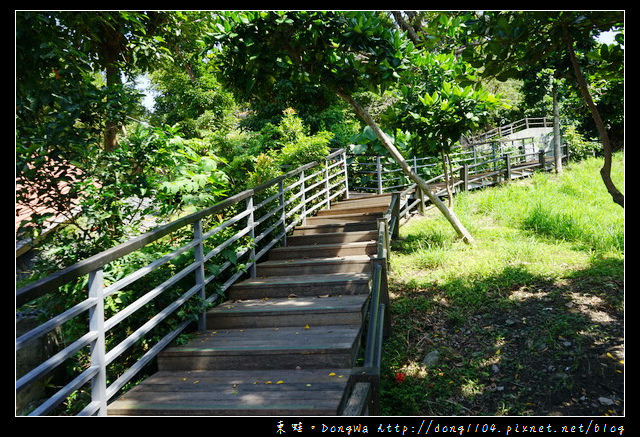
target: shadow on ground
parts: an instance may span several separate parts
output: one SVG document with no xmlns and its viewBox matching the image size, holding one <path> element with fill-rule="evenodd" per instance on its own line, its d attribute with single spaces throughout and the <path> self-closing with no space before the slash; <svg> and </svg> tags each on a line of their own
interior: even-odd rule
<svg viewBox="0 0 640 437">
<path fill-rule="evenodd" d="M 523 266 L 510 266 L 495 276 L 474 282 L 467 278 L 429 288 L 418 288 L 405 283 L 391 282 L 393 332 L 385 344 L 382 389 L 383 415 L 541 415 L 583 416 L 624 414 L 624 260 L 603 258 L 594 260 L 587 269 L 570 272 L 561 280 L 552 280 L 529 273 Z"/>
</svg>

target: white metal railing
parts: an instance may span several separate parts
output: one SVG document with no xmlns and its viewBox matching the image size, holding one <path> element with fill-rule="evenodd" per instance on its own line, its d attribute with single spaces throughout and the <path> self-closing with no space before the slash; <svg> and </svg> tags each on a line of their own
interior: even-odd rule
<svg viewBox="0 0 640 437">
<path fill-rule="evenodd" d="M 501 181 L 514 179 L 521 176 L 523 170 L 544 169 L 553 165 L 554 148 L 539 149 L 530 137 L 507 142 L 496 142 L 493 147 L 462 149 L 450 154 L 450 172 L 454 190 L 466 190 L 491 185 Z M 349 159 L 349 179 L 353 190 L 380 194 L 398 191 L 400 207 L 399 218 L 404 219 L 412 211 L 423 207 L 425 200 L 419 189 L 404 173 L 400 166 L 389 158 L 378 156 L 352 155 Z M 439 196 L 446 196 L 445 180 L 442 159 L 434 157 L 414 157 L 406 160 L 412 170 L 429 184 Z M 560 147 L 562 159 L 566 159 L 569 153 L 567 144 Z"/>
<path fill-rule="evenodd" d="M 491 140 L 508 136 L 525 129 L 545 127 L 553 127 L 553 118 L 543 117 L 532 118 L 528 117 L 487 131 L 481 134 L 470 137 L 465 137 L 466 142 L 473 144 L 483 143 Z"/>
<path fill-rule="evenodd" d="M 72 320 L 86 317 L 86 329 L 57 352 L 23 375 L 17 375 L 16 388 L 18 392 L 41 380 L 80 351 L 89 348 L 87 363 L 82 370 L 32 411 L 31 415 L 47 415 L 75 391 L 91 383 L 90 398 L 79 415 L 105 415 L 108 402 L 151 362 L 159 352 L 178 337 L 194 321 L 190 319 L 174 321 L 153 345 L 146 345 L 143 354 L 116 374 L 108 371 L 123 354 L 147 337 L 188 303 L 198 299 L 208 305 L 219 303 L 229 287 L 246 275 L 255 276 L 256 263 L 276 244 L 285 244 L 287 234 L 308 216 L 340 196 L 348 197 L 349 189 L 356 191 L 394 192 L 390 208 L 378 224 L 378 256 L 374 261 L 372 289 L 378 294 L 372 301 L 368 348 L 365 352 L 364 380 L 376 387 L 379 381 L 380 344 L 388 318 L 384 314 L 387 307 L 386 273 L 390 239 L 396 234 L 402 218 L 425 205 L 419 189 L 404 176 L 398 166 L 381 157 L 348 157 L 341 148 L 321 162 L 309 163 L 255 188 L 241 192 L 211 207 L 171 222 L 21 288 L 16 291 L 16 311 L 58 291 L 74 281 L 86 281 L 87 297 L 58 312 L 40 325 L 16 338 L 16 352 Z M 451 154 L 455 190 L 464 190 L 512 178 L 518 170 L 546 167 L 548 152 L 542 151 L 520 153 L 523 149 L 465 150 Z M 176 240 L 178 244 L 146 264 L 121 277 L 105 279 L 110 263 L 127 261 L 127 256 L 166 239 Z M 143 291 L 117 312 L 107 314 L 104 301 L 167 266 L 174 268 L 169 277 Z M 437 158 L 413 158 L 409 160 L 413 170 L 431 184 L 443 183 L 442 165 Z M 165 303 L 139 326 L 132 328 L 124 324 L 133 314 L 162 297 L 177 287 L 180 295 Z M 114 331 L 130 330 L 118 342 L 113 341 Z M 205 313 L 203 308 L 198 315 L 198 329 L 203 329 Z M 230 249 L 232 253 L 231 259 L 222 257 Z"/>
<path fill-rule="evenodd" d="M 257 187 L 239 193 L 211 207 L 171 222 L 16 290 L 16 313 L 22 308 L 37 305 L 38 298 L 44 298 L 77 281 L 88 283 L 86 298 L 52 316 L 43 323 L 16 338 L 16 352 L 72 320 L 78 322 L 86 319 L 86 329 L 75 339 L 70 339 L 65 346 L 34 368 L 22 375 L 16 375 L 16 393 L 41 380 L 80 351 L 89 349 L 87 362 L 82 371 L 31 411 L 29 415 L 47 415 L 77 390 L 91 384 L 90 399 L 78 415 L 104 415 L 109 401 L 168 345 L 192 323 L 192 319 L 167 322 L 188 302 L 199 299 L 206 305 L 218 303 L 231 285 L 246 275 L 255 276 L 255 265 L 269 249 L 285 241 L 287 233 L 317 209 L 330 206 L 331 201 L 341 196 L 348 197 L 347 157 L 343 148 L 332 153 L 322 162 L 309 163 Z M 167 239 L 176 241 L 179 245 L 125 276 L 105 281 L 105 273 L 112 262 L 129 262 L 128 256 Z M 159 271 L 161 267 L 168 267 L 171 275 L 158 284 L 139 292 L 126 306 L 107 316 L 105 300 L 131 287 L 138 281 Z M 144 346 L 144 353 L 124 369 L 116 373 L 110 366 L 127 351 L 148 337 L 164 323 L 168 325 L 158 342 Z M 123 322 L 147 305 L 160 305 L 157 311 L 137 327 L 123 326 Z M 127 331 L 117 343 L 107 347 L 107 338 L 113 339 L 118 328 Z M 167 303 L 158 301 L 172 289 L 178 289 L 179 296 Z M 206 311 L 202 305 L 197 317 L 199 330 L 204 327 Z M 233 251 L 226 259 L 220 256 L 229 251 Z"/>
</svg>

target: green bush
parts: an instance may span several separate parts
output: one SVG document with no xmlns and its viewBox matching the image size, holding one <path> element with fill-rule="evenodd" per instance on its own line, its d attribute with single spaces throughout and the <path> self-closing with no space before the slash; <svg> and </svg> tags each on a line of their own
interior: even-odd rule
<svg viewBox="0 0 640 437">
<path fill-rule="evenodd" d="M 579 161 L 591 157 L 602 156 L 602 145 L 596 141 L 587 141 L 577 130 L 575 126 L 568 126 L 563 133 L 562 136 L 565 142 L 569 147 L 569 155 L 571 161 Z"/>
</svg>

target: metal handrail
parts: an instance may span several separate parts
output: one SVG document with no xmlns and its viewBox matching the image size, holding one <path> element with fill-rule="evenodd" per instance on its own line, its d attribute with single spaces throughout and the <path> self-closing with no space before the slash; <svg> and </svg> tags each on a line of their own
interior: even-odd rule
<svg viewBox="0 0 640 437">
<path fill-rule="evenodd" d="M 85 334 L 16 380 L 16 392 L 29 386 L 50 372 L 81 349 L 91 346 L 91 361 L 88 367 L 33 411 L 31 415 L 46 415 L 73 392 L 91 382 L 91 400 L 79 415 L 105 414 L 108 401 L 165 347 L 191 324 L 191 320 L 182 321 L 107 387 L 106 367 L 197 294 L 208 303 L 217 302 L 226 289 L 247 273 L 255 277 L 255 264 L 268 250 L 286 237 L 286 233 L 317 208 L 330 205 L 331 200 L 341 195 L 348 196 L 347 162 L 344 148 L 327 155 L 324 161 L 306 164 L 263 184 L 230 197 L 215 205 L 166 224 L 16 290 L 16 309 L 55 290 L 62 285 L 89 274 L 88 297 L 16 339 L 16 352 L 80 314 L 89 313 L 89 326 Z M 102 267 L 187 226 L 193 226 L 193 239 L 147 265 L 105 287 Z M 104 299 L 136 281 L 182 254 L 194 249 L 194 261 L 152 289 L 108 319 L 104 315 Z M 105 335 L 125 319 L 183 279 L 195 272 L 195 283 L 188 290 L 107 352 L 105 344 Z M 257 254 L 253 244 L 239 252 L 237 256 L 250 256 L 246 269 L 236 272 L 210 296 L 206 295 L 206 286 L 232 264 L 228 261 L 213 275 L 205 276 L 205 264 L 241 238 L 250 236 L 256 244 L 275 231 L 274 235 Z M 225 209 L 239 205 L 244 200 L 246 206 L 209 231 L 203 233 L 203 219 L 223 213 Z M 209 251 L 204 252 L 204 241 L 235 224 L 243 228 Z M 254 205 L 254 196 L 277 185 L 277 192 Z M 272 201 L 278 204 L 260 217 L 253 217 L 258 208 L 269 206 Z M 269 218 L 277 219 L 271 226 L 257 234 L 259 225 L 266 224 Z M 321 170 L 306 176 L 305 171 L 317 168 Z M 305 182 L 315 178 L 321 179 L 308 186 Z M 199 328 L 203 326 L 204 314 L 200 314 Z M 296 181 L 288 183 L 294 177 Z"/>
<path fill-rule="evenodd" d="M 388 307 L 388 282 L 387 275 L 390 250 L 390 239 L 397 234 L 399 223 L 399 193 L 394 193 L 388 208 L 382 218 L 378 219 L 378 232 L 376 257 L 372 261 L 372 270 L 369 301 L 369 307 L 366 315 L 367 321 L 367 331 L 363 362 L 363 366 L 353 369 L 352 375 L 354 383 L 365 381 L 371 386 L 370 408 L 376 415 L 379 411 L 379 391 L 381 367 L 382 345 L 384 337 L 390 331 L 390 319 L 387 311 Z"/>
</svg>

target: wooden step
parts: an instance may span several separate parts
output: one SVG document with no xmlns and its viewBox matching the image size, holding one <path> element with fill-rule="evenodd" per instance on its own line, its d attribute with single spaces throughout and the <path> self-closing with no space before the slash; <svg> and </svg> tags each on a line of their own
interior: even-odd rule
<svg viewBox="0 0 640 437">
<path fill-rule="evenodd" d="M 313 245 L 316 244 L 343 243 L 359 241 L 377 240 L 378 234 L 376 230 L 367 230 L 365 231 L 339 232 L 301 235 L 294 235 L 287 237 L 287 246 Z"/>
<path fill-rule="evenodd" d="M 383 197 L 366 198 L 356 199 L 347 199 L 332 203 L 330 207 L 332 210 L 343 209 L 347 209 L 365 207 L 389 207 L 391 200 L 391 196 L 385 196 Z"/>
<path fill-rule="evenodd" d="M 349 199 L 344 199 L 340 201 L 343 202 L 356 200 L 371 199 L 375 199 L 388 198 L 390 202 L 393 193 L 384 193 L 380 194 L 365 192 L 367 193 L 361 192 L 349 192 Z"/>
<path fill-rule="evenodd" d="M 171 371 L 192 370 L 220 370 L 227 369 L 246 370 L 269 369 L 288 369 L 294 371 L 296 367 L 307 368 L 347 368 L 353 365 L 359 345 L 361 325 L 323 325 L 317 326 L 303 325 L 294 327 L 259 328 L 210 330 L 197 332 L 191 341 L 184 345 L 178 345 L 167 348 L 158 355 L 158 369 Z"/>
<path fill-rule="evenodd" d="M 359 222 L 375 222 L 377 218 L 381 218 L 384 213 L 379 212 L 377 213 L 356 213 L 352 214 L 344 213 L 339 213 L 330 215 L 309 217 L 306 218 L 306 225 L 337 224 Z"/>
<path fill-rule="evenodd" d="M 370 221 L 350 222 L 319 224 L 316 223 L 312 224 L 308 224 L 294 228 L 293 236 L 310 235 L 316 234 L 335 233 L 366 231 L 377 230 L 377 220 L 372 220 Z"/>
<path fill-rule="evenodd" d="M 247 279 L 236 283 L 228 290 L 228 298 L 237 300 L 246 299 L 253 299 L 287 297 L 294 295 L 298 297 L 305 296 L 338 295 L 346 295 L 368 293 L 370 274 L 364 273 L 338 273 L 334 274 L 322 274 L 289 276 L 261 277 Z"/>
<path fill-rule="evenodd" d="M 257 264 L 257 275 L 261 277 L 274 276 L 284 276 L 318 274 L 343 273 L 363 273 L 371 271 L 371 261 L 372 257 L 369 255 L 353 255 L 349 256 L 327 257 L 286 260 L 275 259 Z"/>
<path fill-rule="evenodd" d="M 169 415 L 316 416 L 341 414 L 350 390 L 350 374 L 360 347 L 362 329 L 369 298 L 371 262 L 377 251 L 377 221 L 387 210 L 392 194 L 372 195 L 341 201 L 307 219 L 305 225 L 295 228 L 285 247 L 269 250 L 268 260 L 257 264 L 258 277 L 236 282 L 228 291 L 226 301 L 207 312 L 207 330 L 195 333 L 187 344 L 168 347 L 157 356 L 157 364 L 159 371 L 110 404 L 107 411 L 111 415 Z"/>
<path fill-rule="evenodd" d="M 349 368 L 303 369 L 296 370 L 251 370 L 195 371 L 177 372 L 161 371 L 148 378 L 108 406 L 108 415 L 155 416 L 271 416 L 291 415 L 295 416 L 336 415 L 340 413 L 349 382 Z"/>
<path fill-rule="evenodd" d="M 377 243 L 374 239 L 369 241 L 364 241 L 344 243 L 321 244 L 302 246 L 288 246 L 271 249 L 268 254 L 269 260 L 297 259 L 327 257 L 336 257 L 354 255 L 372 255 L 377 253 Z"/>
<path fill-rule="evenodd" d="M 360 205 L 356 204 L 354 205 L 339 205 L 341 206 L 336 205 L 331 207 L 331 209 L 327 209 L 319 210 L 316 215 L 318 217 L 328 216 L 332 215 L 341 214 L 360 214 L 379 213 L 384 214 L 388 209 L 388 205 L 385 204 L 381 205 L 373 204 L 375 205 Z"/>
<path fill-rule="evenodd" d="M 237 329 L 292 326 L 296 327 L 330 325 L 358 325 L 362 323 L 365 304 L 368 300 L 368 295 L 363 294 L 358 295 L 315 297 L 281 298 L 251 300 L 227 301 L 207 312 L 207 329 L 211 330 L 237 328 Z"/>
</svg>

